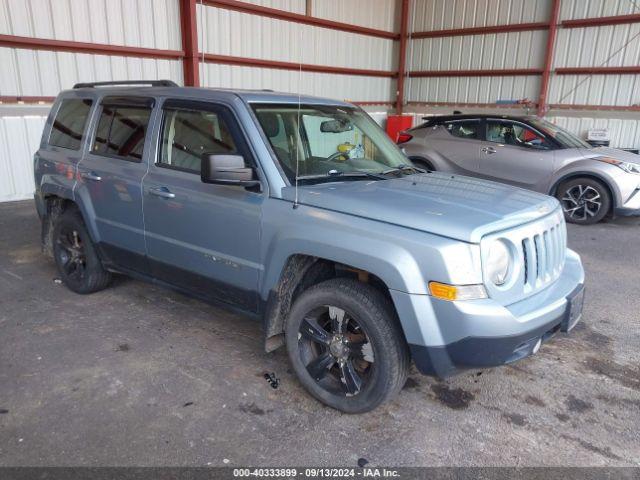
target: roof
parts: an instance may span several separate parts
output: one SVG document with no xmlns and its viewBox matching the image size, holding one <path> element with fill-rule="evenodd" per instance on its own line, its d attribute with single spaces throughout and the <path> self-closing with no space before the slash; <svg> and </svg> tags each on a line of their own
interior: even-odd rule
<svg viewBox="0 0 640 480">
<path fill-rule="evenodd" d="M 537 118 L 533 115 L 515 115 L 493 114 L 481 113 L 483 114 L 454 114 L 442 115 L 426 116 L 421 118 L 428 124 L 430 124 L 435 122 L 471 119 L 484 119 L 489 118 L 496 119 L 496 118 L 509 120 L 528 121 Z"/>
<path fill-rule="evenodd" d="M 262 103 L 298 104 L 299 102 L 303 104 L 343 106 L 352 106 L 348 103 L 343 101 L 294 93 L 275 92 L 271 90 L 251 90 L 197 87 L 163 86 L 81 86 L 68 92 L 90 92 L 102 95 L 135 96 L 167 96 L 213 100 L 232 99 L 229 97 L 238 97 L 248 103 Z"/>
</svg>

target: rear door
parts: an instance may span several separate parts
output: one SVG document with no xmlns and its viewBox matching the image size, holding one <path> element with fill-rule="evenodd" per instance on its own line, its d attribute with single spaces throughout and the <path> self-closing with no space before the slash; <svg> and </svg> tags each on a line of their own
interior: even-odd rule
<svg viewBox="0 0 640 480">
<path fill-rule="evenodd" d="M 517 186 L 546 193 L 549 187 L 549 183 L 554 169 L 554 144 L 542 133 L 527 124 L 512 120 L 487 118 L 486 123 L 485 136 L 480 155 L 479 174 L 484 178 L 511 184 Z"/>
<path fill-rule="evenodd" d="M 145 247 L 141 185 L 148 166 L 147 157 L 150 146 L 148 131 L 154 103 L 153 98 L 141 97 L 103 97 L 93 127 L 93 136 L 90 150 L 78 166 L 79 177 L 76 194 L 82 196 L 86 206 L 92 210 L 87 215 L 94 219 L 99 238 L 99 246 L 107 260 L 129 270 L 144 273 L 148 271 L 145 255 Z"/>
<path fill-rule="evenodd" d="M 428 142 L 434 142 L 434 149 L 449 161 L 449 169 L 455 173 L 476 176 L 479 168 L 479 156 L 482 145 L 482 123 L 480 119 L 466 119 L 445 121 L 438 126 L 438 132 L 433 136 L 428 138 Z"/>
<path fill-rule="evenodd" d="M 163 105 L 157 154 L 143 183 L 147 250 L 153 276 L 203 297 L 237 305 L 247 310 L 256 311 L 258 303 L 257 287 L 261 269 L 259 244 L 262 206 L 265 196 L 258 189 L 202 183 L 200 176 L 201 157 L 203 153 L 241 154 L 248 165 L 256 165 L 237 121 L 231 110 L 222 104 L 169 98 Z"/>
</svg>

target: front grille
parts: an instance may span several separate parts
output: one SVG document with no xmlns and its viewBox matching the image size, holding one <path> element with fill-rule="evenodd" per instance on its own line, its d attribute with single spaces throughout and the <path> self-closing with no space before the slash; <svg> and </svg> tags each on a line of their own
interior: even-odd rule
<svg viewBox="0 0 640 480">
<path fill-rule="evenodd" d="M 497 286 L 487 277 L 483 276 L 485 287 L 490 297 L 504 305 L 510 305 L 537 293 L 557 280 L 562 273 L 564 267 L 566 251 L 566 228 L 562 210 L 558 207 L 548 215 L 531 222 L 492 234 L 484 236 L 481 242 L 482 262 L 488 261 L 487 256 L 493 241 L 501 240 L 513 246 L 514 262 L 513 276 L 505 285 Z"/>
<path fill-rule="evenodd" d="M 559 275 L 564 265 L 566 242 L 566 229 L 563 223 L 559 222 L 548 229 L 522 239 L 522 252 L 524 264 L 524 284 L 534 289 L 538 288 L 556 279 Z"/>
</svg>

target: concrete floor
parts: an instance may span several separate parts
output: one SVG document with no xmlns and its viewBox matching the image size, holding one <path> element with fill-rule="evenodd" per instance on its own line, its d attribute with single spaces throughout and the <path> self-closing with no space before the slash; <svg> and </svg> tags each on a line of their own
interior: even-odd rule
<svg viewBox="0 0 640 480">
<path fill-rule="evenodd" d="M 0 205 L 0 465 L 265 465 L 356 465 L 360 457 L 375 465 L 483 465 L 640 465 L 640 286 L 639 220 L 570 228 L 569 245 L 581 254 L 587 273 L 587 296 L 584 319 L 571 336 L 557 337 L 533 357 L 509 367 L 466 373 L 444 383 L 413 373 L 399 398 L 370 414 L 349 417 L 324 407 L 306 394 L 291 373 L 285 353 L 264 354 L 259 326 L 248 319 L 146 283 L 120 278 L 106 291 L 88 296 L 75 295 L 55 282 L 55 265 L 39 252 L 39 223 L 31 201 Z M 273 371 L 280 380 L 280 388 L 272 389 L 262 375 Z"/>
</svg>

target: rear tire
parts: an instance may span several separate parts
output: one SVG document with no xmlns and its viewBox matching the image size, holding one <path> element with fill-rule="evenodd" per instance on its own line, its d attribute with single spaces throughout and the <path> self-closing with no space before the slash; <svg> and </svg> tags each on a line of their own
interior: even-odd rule
<svg viewBox="0 0 640 480">
<path fill-rule="evenodd" d="M 602 220 L 610 211 L 612 202 L 608 188 L 601 182 L 595 179 L 587 177 L 579 177 L 567 181 L 561 184 L 557 190 L 556 197 L 561 203 L 566 221 L 570 223 L 585 225 L 595 224 Z"/>
<path fill-rule="evenodd" d="M 410 160 L 414 166 L 429 171 L 435 171 L 435 169 L 430 161 L 424 159 L 418 158 L 410 158 Z"/>
<path fill-rule="evenodd" d="M 410 359 L 408 348 L 391 302 L 377 290 L 370 286 L 352 279 L 334 278 L 316 285 L 303 292 L 295 302 L 288 316 L 285 333 L 287 350 L 294 370 L 303 386 L 317 399 L 329 406 L 347 413 L 361 413 L 370 411 L 391 398 L 400 391 L 406 380 Z"/>
<path fill-rule="evenodd" d="M 104 269 L 79 212 L 75 209 L 69 209 L 63 213 L 55 223 L 52 236 L 54 257 L 61 280 L 70 290 L 80 294 L 86 294 L 96 292 L 105 288 L 109 285 L 112 277 L 110 273 Z"/>
</svg>

